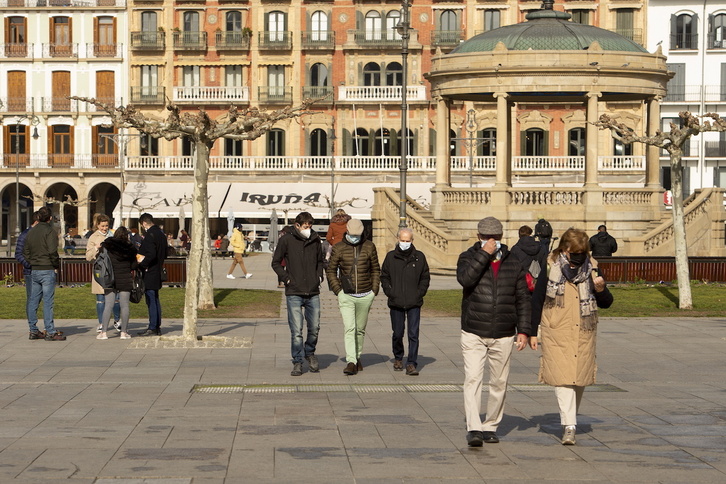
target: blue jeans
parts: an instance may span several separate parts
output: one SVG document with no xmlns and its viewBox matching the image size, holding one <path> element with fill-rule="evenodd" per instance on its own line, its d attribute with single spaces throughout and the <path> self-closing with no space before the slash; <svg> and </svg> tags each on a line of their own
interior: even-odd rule
<svg viewBox="0 0 726 484">
<path fill-rule="evenodd" d="M 103 325 L 103 316 L 105 308 L 105 294 L 96 294 L 96 302 L 97 316 L 99 323 L 99 325 Z M 118 296 L 117 296 L 114 302 L 113 309 L 114 321 L 120 321 L 120 306 Z"/>
<path fill-rule="evenodd" d="M 393 333 L 392 336 L 392 348 L 395 360 L 403 360 L 404 350 L 403 338 L 405 327 L 405 321 L 408 320 L 408 353 L 407 364 L 413 364 L 416 368 L 419 343 L 420 307 L 415 307 L 407 309 L 395 308 L 390 308 L 390 315 Z"/>
<path fill-rule="evenodd" d="M 320 300 L 319 295 L 309 296 L 299 296 L 294 295 L 286 297 L 288 319 L 291 335 L 291 354 L 293 363 L 302 363 L 304 356 L 309 356 L 315 354 L 320 325 Z M 307 338 L 304 344 L 302 335 L 303 327 L 303 314 L 305 322 L 307 320 Z"/>
<path fill-rule="evenodd" d="M 145 292 L 145 300 L 148 308 L 149 316 L 149 329 L 153 331 L 159 331 L 161 323 L 162 310 L 159 298 L 159 290 L 155 290 L 147 289 Z"/>
<path fill-rule="evenodd" d="M 37 315 L 37 309 L 42 297 L 43 303 L 43 313 L 45 329 L 46 333 L 50 335 L 55 334 L 56 330 L 54 326 L 54 296 L 56 280 L 56 272 L 53 270 L 32 270 L 32 285 L 30 301 L 27 308 L 28 312 L 29 328 L 30 332 L 38 332 L 37 325 L 38 320 Z"/>
</svg>

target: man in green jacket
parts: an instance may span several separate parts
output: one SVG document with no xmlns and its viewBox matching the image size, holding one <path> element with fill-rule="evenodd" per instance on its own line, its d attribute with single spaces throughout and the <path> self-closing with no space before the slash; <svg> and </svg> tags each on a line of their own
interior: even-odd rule
<svg viewBox="0 0 726 484">
<path fill-rule="evenodd" d="M 55 231 L 50 224 L 52 216 L 50 209 L 44 206 L 38 210 L 38 224 L 28 232 L 22 254 L 32 267 L 32 273 L 31 277 L 32 285 L 28 316 L 30 333 L 30 339 L 40 339 L 41 334 L 37 328 L 37 310 L 41 297 L 43 300 L 43 311 L 46 341 L 63 341 L 67 338 L 54 327 L 54 298 L 57 270 L 59 268 L 58 237 Z"/>
</svg>

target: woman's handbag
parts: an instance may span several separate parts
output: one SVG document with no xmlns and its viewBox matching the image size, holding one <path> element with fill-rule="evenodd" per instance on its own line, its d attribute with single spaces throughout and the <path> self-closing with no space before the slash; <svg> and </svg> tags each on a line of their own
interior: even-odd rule
<svg viewBox="0 0 726 484">
<path fill-rule="evenodd" d="M 168 277 L 166 269 L 163 265 L 161 268 L 161 280 L 162 282 L 166 282 L 168 279 Z"/>
<path fill-rule="evenodd" d="M 141 270 L 136 270 L 132 279 L 132 288 L 130 298 L 131 303 L 139 303 L 144 297 L 145 291 L 145 287 Z"/>
</svg>

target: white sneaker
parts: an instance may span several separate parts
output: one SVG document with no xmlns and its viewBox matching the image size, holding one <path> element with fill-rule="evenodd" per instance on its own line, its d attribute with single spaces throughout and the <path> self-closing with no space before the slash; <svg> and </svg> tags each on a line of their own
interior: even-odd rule
<svg viewBox="0 0 726 484">
<path fill-rule="evenodd" d="M 97 328 L 97 333 L 101 333 L 103 329 L 103 326 L 101 325 L 100 324 Z"/>
<path fill-rule="evenodd" d="M 121 326 L 120 321 L 114 321 L 113 326 L 117 331 L 119 331 L 121 330 Z"/>
<path fill-rule="evenodd" d="M 98 334 L 96 338 L 98 340 L 108 340 L 106 333 L 102 332 Z"/>
<path fill-rule="evenodd" d="M 251 273 L 247 273 L 245 276 L 245 279 L 248 279 L 253 276 L 252 275 Z"/>
<path fill-rule="evenodd" d="M 121 332 L 120 339 L 124 340 L 128 339 L 131 339 L 131 335 L 127 333 Z"/>
<path fill-rule="evenodd" d="M 229 279 L 235 279 L 235 276 L 231 275 L 233 274 L 228 274 L 226 277 Z"/>
</svg>

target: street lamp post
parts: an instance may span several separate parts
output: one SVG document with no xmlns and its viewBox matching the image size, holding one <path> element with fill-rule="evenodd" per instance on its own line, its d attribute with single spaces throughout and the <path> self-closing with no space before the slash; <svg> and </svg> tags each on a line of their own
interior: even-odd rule
<svg viewBox="0 0 726 484">
<path fill-rule="evenodd" d="M 38 139 L 37 125 L 40 123 L 40 119 L 34 114 L 27 114 L 25 115 L 20 115 L 16 117 L 15 131 L 16 131 L 15 145 L 16 161 L 16 180 L 15 184 L 16 194 L 16 216 L 15 239 L 18 239 L 21 232 L 20 213 L 19 175 L 20 155 L 20 128 L 22 120 L 28 120 L 30 126 L 34 128 L 32 137 L 34 139 Z M 7 246 L 11 246 L 9 242 Z"/>
<path fill-rule="evenodd" d="M 330 210 L 330 217 L 332 221 L 332 219 L 336 211 L 335 206 L 335 142 L 337 139 L 334 126 L 330 131 L 329 139 L 331 151 L 330 161 L 331 165 L 331 187 Z M 333 119 L 333 127 L 335 121 Z"/>
<path fill-rule="evenodd" d="M 143 145 L 144 138 L 144 134 L 113 133 L 115 134 L 98 134 L 102 138 L 110 139 L 118 148 L 119 152 L 119 157 L 120 195 L 119 203 L 120 213 L 120 220 L 117 225 L 123 225 L 123 199 L 125 187 L 125 175 L 124 171 L 125 169 L 124 162 L 126 147 L 130 138 L 141 138 Z"/>
<path fill-rule="evenodd" d="M 400 35 L 402 39 L 402 49 L 401 53 L 402 57 L 401 110 L 401 149 L 400 172 L 400 197 L 399 220 L 399 228 L 404 228 L 407 226 L 406 219 L 407 199 L 406 186 L 407 179 L 409 138 L 407 124 L 408 119 L 407 94 L 407 84 L 408 66 L 407 62 L 410 33 L 410 27 L 409 10 L 412 5 L 408 0 L 403 0 L 401 4 L 402 5 L 400 22 L 396 26 L 396 30 Z"/>
</svg>

